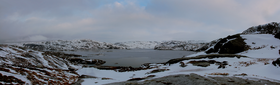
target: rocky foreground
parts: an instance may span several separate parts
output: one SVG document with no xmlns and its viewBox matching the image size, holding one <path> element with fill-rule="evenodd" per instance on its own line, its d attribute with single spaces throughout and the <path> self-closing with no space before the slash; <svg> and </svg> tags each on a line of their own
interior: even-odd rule
<svg viewBox="0 0 280 85">
<path fill-rule="evenodd" d="M 233 77 L 219 76 L 220 77 L 212 76 L 203 76 L 192 73 L 188 75 L 184 74 L 174 75 L 157 78 L 149 80 L 142 81 L 134 80 L 129 81 L 121 82 L 106 84 L 107 85 L 278 85 L 280 84 L 279 80 L 278 82 L 261 79 L 249 79 L 245 77 L 247 74 L 243 74 L 237 75 Z M 220 74 L 215 74 L 218 75 L 227 75 L 222 73 Z M 214 73 L 213 75 L 215 75 Z"/>
</svg>

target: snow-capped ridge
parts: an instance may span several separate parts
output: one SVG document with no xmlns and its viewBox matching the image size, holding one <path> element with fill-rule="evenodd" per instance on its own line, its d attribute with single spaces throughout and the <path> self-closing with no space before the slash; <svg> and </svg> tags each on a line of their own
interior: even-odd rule
<svg viewBox="0 0 280 85">
<path fill-rule="evenodd" d="M 109 43 L 96 41 L 88 39 L 82 39 L 78 40 L 57 40 L 53 41 L 37 42 L 32 42 L 22 44 L 25 45 L 25 46 L 34 44 L 39 45 L 41 45 L 45 48 L 43 49 L 50 50 L 76 50 L 81 49 L 85 50 L 94 49 L 126 49 L 125 47 L 121 46 L 119 46 Z"/>
<path fill-rule="evenodd" d="M 157 50 L 180 50 L 195 51 L 201 51 L 205 50 L 209 47 L 213 45 L 211 44 L 215 42 L 214 41 L 210 42 L 200 41 L 202 40 L 198 41 L 194 40 L 184 41 L 177 41 L 173 40 L 171 41 L 165 41 L 161 43 L 158 45 L 156 45 L 154 49 Z"/>
<path fill-rule="evenodd" d="M 161 43 L 162 42 L 156 41 L 129 41 L 127 42 L 120 42 L 114 43 L 114 45 L 121 46 L 131 49 L 154 49 L 155 46 Z"/>
<path fill-rule="evenodd" d="M 279 31 L 280 33 L 280 23 L 274 22 L 270 22 L 272 23 L 265 24 L 263 25 L 253 26 L 242 32 L 241 34 L 273 34 L 274 35 L 278 33 Z"/>
</svg>

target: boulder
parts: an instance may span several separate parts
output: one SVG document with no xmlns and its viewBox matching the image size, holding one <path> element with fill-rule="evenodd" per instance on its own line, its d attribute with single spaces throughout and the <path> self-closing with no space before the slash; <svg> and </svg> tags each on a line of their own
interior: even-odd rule
<svg viewBox="0 0 280 85">
<path fill-rule="evenodd" d="M 278 33 L 274 36 L 274 37 L 278 39 L 280 39 L 280 32 Z"/>
<path fill-rule="evenodd" d="M 247 43 L 244 42 L 245 38 L 244 40 L 240 35 L 241 34 L 235 34 L 237 35 L 228 36 L 225 38 L 219 39 L 219 42 L 217 43 L 216 44 L 213 48 L 209 48 L 206 52 L 207 54 L 212 53 L 227 54 L 233 54 L 245 51 L 249 49 L 249 46 L 245 44 Z"/>
<path fill-rule="evenodd" d="M 280 58 L 277 58 L 276 60 L 271 63 L 275 66 L 276 66 L 280 67 Z"/>
</svg>

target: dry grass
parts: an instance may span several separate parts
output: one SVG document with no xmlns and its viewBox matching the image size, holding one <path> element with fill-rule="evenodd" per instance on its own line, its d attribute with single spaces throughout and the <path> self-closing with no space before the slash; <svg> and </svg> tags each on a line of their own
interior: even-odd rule
<svg viewBox="0 0 280 85">
<path fill-rule="evenodd" d="M 237 63 L 241 66 L 243 66 L 247 67 L 254 64 L 258 64 L 257 63 L 253 61 L 249 61 L 243 62 L 245 61 L 240 61 Z"/>
</svg>

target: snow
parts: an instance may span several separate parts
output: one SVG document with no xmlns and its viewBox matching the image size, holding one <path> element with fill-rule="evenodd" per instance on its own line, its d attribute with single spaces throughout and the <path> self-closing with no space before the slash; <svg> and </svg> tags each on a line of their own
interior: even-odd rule
<svg viewBox="0 0 280 85">
<path fill-rule="evenodd" d="M 7 60 L 0 60 L 0 65 L 7 64 L 16 64 L 16 61 L 12 61 L 13 57 L 28 59 L 28 61 L 35 65 L 41 64 L 46 67 L 50 68 L 61 69 L 67 69 L 70 67 L 80 69 L 76 71 L 79 75 L 87 75 L 96 77 L 98 78 L 89 78 L 83 79 L 82 85 L 90 85 L 95 84 L 100 85 L 109 83 L 126 81 L 132 78 L 141 78 L 146 77 L 150 75 L 156 75 L 155 77 L 147 79 L 146 80 L 172 75 L 181 74 L 186 74 L 195 73 L 204 76 L 222 76 L 220 75 L 209 75 L 212 73 L 228 73 L 227 77 L 234 76 L 238 74 L 244 73 L 248 75 L 240 78 L 251 79 L 267 79 L 271 81 L 280 81 L 280 68 L 272 65 L 271 62 L 276 59 L 279 58 L 280 40 L 275 38 L 270 34 L 252 34 L 248 35 L 241 35 L 241 37 L 246 39 L 245 42 L 250 46 L 249 50 L 237 54 L 248 56 L 249 57 L 233 58 L 228 58 L 230 57 L 207 59 L 209 58 L 201 59 L 194 59 L 181 61 L 187 65 L 186 67 L 181 67 L 179 62 L 171 65 L 155 64 L 157 68 L 145 70 L 125 72 L 117 72 L 113 70 L 100 70 L 95 68 L 85 67 L 83 68 L 79 66 L 73 65 L 68 62 L 56 57 L 42 55 L 42 52 L 36 51 L 29 53 L 35 57 L 31 58 L 25 57 L 18 50 L 26 52 L 28 51 L 22 50 L 15 47 L 9 46 L 0 46 L 0 57 Z M 151 48 L 159 44 L 159 42 L 149 42 L 151 41 L 143 42 L 127 42 L 115 44 L 111 44 L 89 40 L 78 40 L 74 41 L 61 41 L 47 42 L 50 43 L 45 45 L 53 46 L 58 45 L 52 48 L 57 48 L 62 47 L 62 49 L 84 48 L 85 46 L 89 46 L 85 48 L 91 48 L 98 47 L 103 48 L 108 48 L 107 46 L 113 45 L 113 46 L 117 47 L 138 48 L 142 49 Z M 214 60 L 220 62 L 227 61 L 229 65 L 226 65 L 226 68 L 222 69 L 222 68 L 218 69 L 218 65 L 214 64 L 210 64 L 210 66 L 206 67 L 199 67 L 187 62 L 194 61 L 199 61 L 201 60 Z M 45 69 L 35 70 L 24 68 L 25 69 L 43 76 L 48 77 L 39 71 L 42 70 L 52 73 L 57 74 L 65 74 L 65 76 L 75 76 L 75 74 L 65 72 L 59 73 L 61 72 L 55 70 Z M 6 68 L 11 70 L 10 72 L 0 71 L 0 74 L 14 76 L 28 83 L 32 80 L 28 80 L 25 75 L 13 74 L 17 72 L 11 68 Z M 200 55 L 206 55 L 206 52 L 198 52 L 198 53 L 186 56 L 184 57 L 192 57 Z M 156 69 L 171 69 L 163 72 L 153 73 L 149 73 Z M 36 76 L 34 77 L 38 80 L 44 81 Z M 171 47 L 177 45 L 176 44 L 170 44 Z M 41 62 L 32 62 L 36 60 Z M 12 68 L 17 68 L 16 66 Z M 61 76 L 57 78 L 62 78 Z"/>
<path fill-rule="evenodd" d="M 120 42 L 114 43 L 114 45 L 121 46 L 123 46 L 130 49 L 154 49 L 155 46 L 163 42 L 155 41 L 129 41 L 127 42 Z"/>
<path fill-rule="evenodd" d="M 244 41 L 251 47 L 249 48 L 256 48 L 261 47 L 260 49 L 254 50 L 249 50 L 238 54 L 240 54 L 245 55 L 250 57 L 257 58 L 278 58 L 279 56 L 279 52 L 280 42 L 279 44 L 280 40 L 275 38 L 274 37 L 274 36 L 270 34 L 254 34 L 250 35 L 240 35 L 247 40 Z M 275 48 L 271 48 L 271 46 L 273 47 Z M 253 44 L 254 43 L 256 44 Z"/>
<path fill-rule="evenodd" d="M 94 76 L 99 78 L 93 79 L 83 79 L 86 81 L 81 84 L 84 85 L 89 85 L 93 84 L 93 82 L 98 85 L 106 84 L 114 82 L 118 82 L 125 81 L 132 78 L 141 78 L 145 77 L 149 75 L 155 75 L 157 76 L 153 78 L 165 77 L 164 76 L 180 74 L 186 74 L 195 73 L 204 76 L 221 76 L 219 75 L 209 75 L 212 73 L 226 73 L 230 74 L 226 76 L 234 76 L 237 74 L 245 73 L 248 76 L 240 76 L 241 78 L 250 79 L 267 79 L 271 81 L 274 81 L 279 82 L 280 80 L 280 73 L 279 75 L 280 70 L 279 68 L 272 65 L 271 62 L 279 57 L 279 53 L 278 52 L 280 45 L 280 40 L 277 39 L 272 36 L 274 35 L 266 34 L 260 34 L 256 35 L 240 35 L 244 38 L 246 38 L 245 42 L 252 48 L 255 47 L 263 46 L 264 45 L 268 45 L 265 47 L 260 49 L 250 50 L 241 53 L 237 53 L 239 54 L 249 56 L 246 58 L 227 58 L 199 59 L 185 60 L 181 62 L 187 63 L 187 62 L 195 60 L 195 61 L 202 60 L 213 60 L 221 62 L 224 61 L 228 61 L 228 64 L 225 69 L 217 69 L 218 65 L 212 64 L 210 66 L 206 67 L 202 67 L 194 66 L 191 64 L 187 64 L 187 67 L 180 67 L 180 63 L 173 64 L 169 66 L 167 65 L 165 66 L 161 64 L 156 64 L 160 67 L 158 68 L 163 68 L 170 69 L 169 71 L 159 72 L 160 73 L 146 74 L 149 72 L 155 69 L 144 70 L 132 72 L 125 72 L 121 73 L 110 70 L 99 70 L 95 68 L 83 68 L 77 71 L 79 74 L 88 75 Z M 204 55 L 207 53 L 203 52 L 198 52 L 198 53 L 190 55 L 184 57 L 191 57 L 199 55 Z M 241 62 L 252 62 L 254 63 L 247 66 L 243 63 Z M 103 77 L 110 78 L 112 78 L 109 80 L 102 80 Z M 273 49 L 269 46 L 274 46 L 275 48 Z M 252 44 L 253 41 L 256 44 Z M 269 64 L 264 64 L 267 63 Z"/>
</svg>

